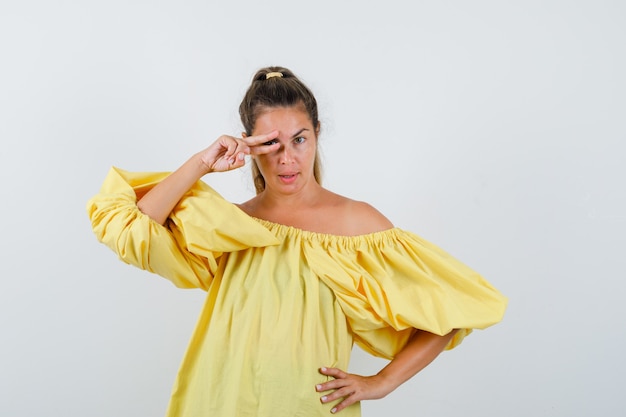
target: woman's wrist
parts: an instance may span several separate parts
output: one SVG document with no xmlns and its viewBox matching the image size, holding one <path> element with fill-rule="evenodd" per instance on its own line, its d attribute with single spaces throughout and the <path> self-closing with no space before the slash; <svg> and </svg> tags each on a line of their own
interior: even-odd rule
<svg viewBox="0 0 626 417">
<path fill-rule="evenodd" d="M 372 376 L 377 379 L 377 384 L 385 396 L 392 392 L 406 381 L 393 374 L 392 370 L 390 370 L 388 366 L 380 370 L 376 375 Z"/>
<path fill-rule="evenodd" d="M 211 166 L 208 162 L 204 160 L 202 151 L 193 155 L 187 162 L 187 163 L 192 165 L 192 170 L 196 171 L 197 179 L 199 179 L 203 176 L 208 174 L 214 172 Z"/>
</svg>

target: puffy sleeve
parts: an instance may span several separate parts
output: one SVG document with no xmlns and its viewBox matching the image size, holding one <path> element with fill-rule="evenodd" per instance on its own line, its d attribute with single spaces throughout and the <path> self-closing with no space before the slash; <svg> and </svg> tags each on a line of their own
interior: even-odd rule
<svg viewBox="0 0 626 417">
<path fill-rule="evenodd" d="M 164 225 L 155 222 L 137 208 L 136 201 L 170 173 L 133 173 L 113 167 L 107 175 L 99 193 L 87 202 L 87 211 L 96 238 L 115 252 L 122 261 L 166 278 L 178 287 L 207 289 L 218 268 L 218 261 L 223 254 L 248 248 L 274 245 L 278 243 L 276 237 L 234 205 L 224 199 L 202 181 L 198 181 L 179 202 Z"/>
<path fill-rule="evenodd" d="M 327 259 L 317 258 L 318 275 L 334 292 L 346 316 L 358 345 L 374 355 L 390 359 L 401 350 L 416 328 L 443 336 L 454 329 L 460 329 L 448 345 L 447 350 L 455 347 L 474 329 L 483 329 L 500 321 L 506 308 L 507 299 L 480 275 L 433 244 L 409 232 L 397 228 L 367 236 L 354 238 L 349 245 L 340 243 L 327 247 Z"/>
</svg>

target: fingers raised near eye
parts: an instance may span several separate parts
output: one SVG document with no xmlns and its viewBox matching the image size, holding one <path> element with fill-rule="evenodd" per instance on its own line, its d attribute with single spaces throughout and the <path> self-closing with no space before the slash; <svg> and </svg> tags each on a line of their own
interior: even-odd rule
<svg viewBox="0 0 626 417">
<path fill-rule="evenodd" d="M 242 140 L 227 135 L 223 135 L 202 154 L 202 161 L 210 170 L 208 171 L 221 172 L 241 167 L 245 164 L 245 155 L 250 155 L 250 147 Z"/>
<path fill-rule="evenodd" d="M 245 164 L 245 156 L 250 154 L 250 148 L 243 140 L 237 140 L 234 146 L 229 147 L 229 149 L 224 158 L 227 159 L 231 169 L 235 168 L 239 168 Z"/>
<path fill-rule="evenodd" d="M 276 150 L 280 143 L 277 141 L 278 135 L 278 131 L 274 131 L 267 134 L 250 136 L 243 138 L 243 141 L 249 146 L 251 150 L 251 154 L 256 155 L 268 153 Z"/>
</svg>

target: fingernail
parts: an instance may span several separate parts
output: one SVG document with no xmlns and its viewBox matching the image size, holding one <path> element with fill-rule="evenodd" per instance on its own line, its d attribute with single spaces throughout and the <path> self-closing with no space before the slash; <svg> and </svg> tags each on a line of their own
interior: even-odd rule
<svg viewBox="0 0 626 417">
<path fill-rule="evenodd" d="M 322 386 L 321 388 L 321 385 L 316 385 L 316 388 L 318 391 L 321 390 Z"/>
<path fill-rule="evenodd" d="M 327 400 L 327 396 L 322 396 L 321 399 L 322 402 L 326 402 Z"/>
<path fill-rule="evenodd" d="M 240 153 L 238 156 L 239 160 L 243 160 L 245 156 L 245 155 L 244 153 Z"/>
<path fill-rule="evenodd" d="M 322 367 L 321 369 L 322 371 L 326 371 L 328 369 L 326 367 Z"/>
<path fill-rule="evenodd" d="M 334 414 L 337 410 L 337 408 L 333 408 L 329 411 Z"/>
</svg>

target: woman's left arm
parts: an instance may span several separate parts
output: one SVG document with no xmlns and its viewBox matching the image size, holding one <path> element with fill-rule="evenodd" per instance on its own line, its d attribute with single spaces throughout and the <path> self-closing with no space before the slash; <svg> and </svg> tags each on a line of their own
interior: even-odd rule
<svg viewBox="0 0 626 417">
<path fill-rule="evenodd" d="M 383 398 L 420 371 L 433 361 L 444 349 L 456 332 L 456 329 L 444 336 L 440 336 L 418 329 L 403 349 L 379 372 L 375 375 L 369 376 L 363 376 L 347 373 L 337 368 L 321 368 L 320 373 L 336 378 L 330 381 L 316 386 L 317 392 L 334 391 L 321 397 L 322 403 L 328 403 L 343 398 L 330 412 L 336 413 L 358 401 Z"/>
</svg>

